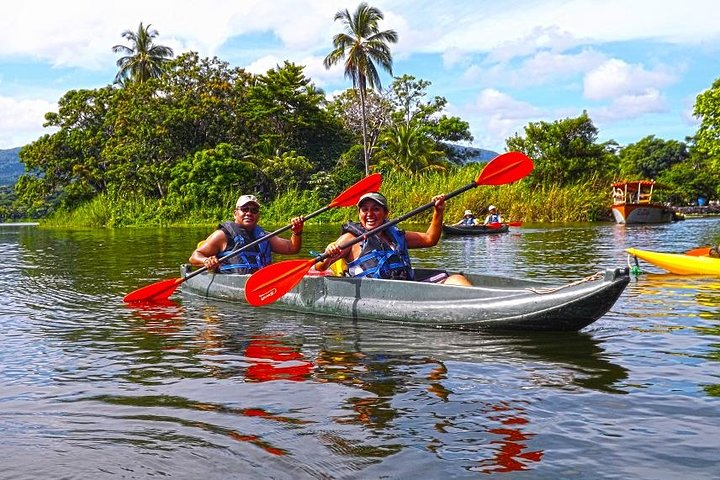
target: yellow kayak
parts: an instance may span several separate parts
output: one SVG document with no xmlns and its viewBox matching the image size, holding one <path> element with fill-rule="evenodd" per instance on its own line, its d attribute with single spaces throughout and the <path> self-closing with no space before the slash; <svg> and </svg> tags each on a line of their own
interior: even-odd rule
<svg viewBox="0 0 720 480">
<path fill-rule="evenodd" d="M 675 274 L 684 275 L 720 275 L 720 258 L 715 258 L 707 256 L 692 256 L 681 254 L 663 253 L 641 250 L 633 248 L 629 248 L 625 250 L 632 255 L 656 266 Z"/>
</svg>

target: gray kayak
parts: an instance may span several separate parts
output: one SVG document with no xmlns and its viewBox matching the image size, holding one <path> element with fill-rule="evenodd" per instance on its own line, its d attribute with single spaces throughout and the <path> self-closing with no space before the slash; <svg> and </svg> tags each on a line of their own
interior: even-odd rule
<svg viewBox="0 0 720 480">
<path fill-rule="evenodd" d="M 474 286 L 449 286 L 427 282 L 307 275 L 295 287 L 273 304 L 263 307 L 364 320 L 377 320 L 426 327 L 463 330 L 580 330 L 603 316 L 614 304 L 630 281 L 629 268 L 608 270 L 568 283 L 555 283 L 476 274 L 465 274 Z M 245 303 L 244 285 L 249 275 L 204 273 L 187 279 L 182 285 L 183 291 L 200 296 Z M 442 270 L 416 269 L 416 278 L 428 278 Z M 191 270 L 189 266 L 183 264 L 180 275 L 186 276 Z"/>
</svg>

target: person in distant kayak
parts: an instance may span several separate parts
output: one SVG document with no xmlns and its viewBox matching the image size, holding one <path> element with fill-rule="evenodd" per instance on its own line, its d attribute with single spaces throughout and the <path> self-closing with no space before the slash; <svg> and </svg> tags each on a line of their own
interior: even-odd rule
<svg viewBox="0 0 720 480">
<path fill-rule="evenodd" d="M 324 271 L 337 260 L 344 260 L 347 264 L 349 276 L 390 279 L 432 281 L 438 283 L 469 286 L 472 284 L 462 275 L 450 275 L 443 273 L 432 279 L 417 279 L 411 264 L 408 249 L 433 247 L 437 244 L 441 235 L 445 200 L 444 195 L 433 196 L 434 208 L 432 220 L 426 232 L 404 231 L 393 225 L 349 247 L 342 249 L 339 245 L 346 243 L 387 222 L 388 216 L 388 204 L 386 198 L 378 192 L 363 194 L 358 203 L 359 222 L 349 222 L 343 226 L 343 233 L 338 239 L 327 246 L 325 252 L 330 257 L 314 266 L 317 271 Z"/>
<path fill-rule="evenodd" d="M 189 260 L 193 266 L 203 266 L 225 273 L 239 273 L 244 274 L 253 273 L 263 267 L 272 263 L 272 253 L 285 254 L 294 254 L 299 252 L 302 245 L 303 217 L 292 218 L 291 235 L 290 239 L 285 239 L 278 236 L 274 236 L 221 262 L 218 260 L 230 252 L 266 235 L 265 231 L 257 225 L 260 215 L 260 203 L 254 195 L 241 195 L 236 203 L 236 207 L 233 212 L 234 220 L 225 222 L 219 225 L 217 229 L 206 238 L 192 254 Z"/>
<path fill-rule="evenodd" d="M 708 253 L 709 256 L 715 258 L 720 258 L 720 245 L 716 245 L 716 246 L 710 248 L 710 249 Z"/>
<path fill-rule="evenodd" d="M 460 221 L 453 225 L 467 226 L 471 226 L 476 225 L 477 221 L 471 210 L 465 210 L 464 215 Z"/>
<path fill-rule="evenodd" d="M 484 225 L 492 224 L 497 223 L 502 223 L 503 221 L 502 217 L 494 205 L 490 205 L 488 208 L 489 213 L 486 217 L 484 221 Z"/>
</svg>

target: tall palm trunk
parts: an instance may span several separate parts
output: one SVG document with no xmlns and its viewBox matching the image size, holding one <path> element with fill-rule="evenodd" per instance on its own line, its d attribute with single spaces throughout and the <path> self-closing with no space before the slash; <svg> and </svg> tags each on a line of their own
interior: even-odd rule
<svg viewBox="0 0 720 480">
<path fill-rule="evenodd" d="M 363 84 L 360 89 L 360 94 L 362 125 L 363 147 L 364 156 L 365 172 L 366 176 L 369 175 L 369 169 L 370 155 L 368 142 L 367 135 L 367 127 L 366 104 L 366 92 Z"/>
</svg>

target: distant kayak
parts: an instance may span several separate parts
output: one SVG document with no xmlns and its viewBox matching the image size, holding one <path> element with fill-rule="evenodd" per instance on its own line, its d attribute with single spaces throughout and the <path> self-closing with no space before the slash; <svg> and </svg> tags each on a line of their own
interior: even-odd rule
<svg viewBox="0 0 720 480">
<path fill-rule="evenodd" d="M 682 254 L 663 253 L 641 250 L 633 248 L 629 248 L 625 250 L 630 254 L 647 262 L 668 271 L 668 272 L 680 275 L 720 275 L 720 258 L 716 258 L 707 256 L 693 256 Z"/>
<path fill-rule="evenodd" d="M 449 225 L 443 224 L 443 233 L 450 235 L 481 235 L 488 234 L 505 233 L 509 231 L 509 227 L 508 224 L 501 224 L 484 225 Z"/>
</svg>

